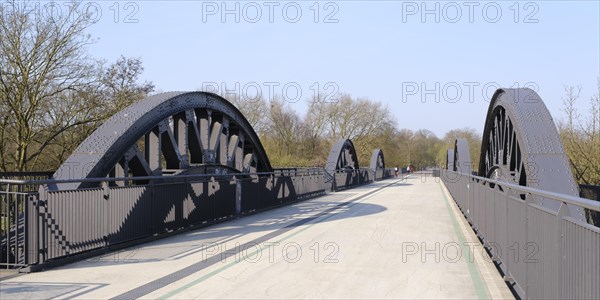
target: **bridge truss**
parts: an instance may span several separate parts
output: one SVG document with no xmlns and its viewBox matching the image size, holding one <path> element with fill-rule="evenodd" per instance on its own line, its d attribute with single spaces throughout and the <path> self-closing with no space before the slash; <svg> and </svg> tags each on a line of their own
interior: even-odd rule
<svg viewBox="0 0 600 300">
<path fill-rule="evenodd" d="M 492 98 L 485 123 L 477 176 L 471 173 L 471 162 L 467 140 L 457 139 L 453 150 L 448 150 L 447 169 L 441 176 L 445 185 L 508 283 L 521 298 L 599 298 L 600 269 L 597 264 L 600 251 L 600 228 L 585 216 L 600 213 L 600 203 L 579 197 L 578 187 L 573 176 L 555 125 L 549 112 L 537 93 L 529 89 L 498 89 Z M 511 251 L 518 251 L 520 256 L 511 256 Z M 591 264 L 595 267 L 587 268 Z"/>
</svg>

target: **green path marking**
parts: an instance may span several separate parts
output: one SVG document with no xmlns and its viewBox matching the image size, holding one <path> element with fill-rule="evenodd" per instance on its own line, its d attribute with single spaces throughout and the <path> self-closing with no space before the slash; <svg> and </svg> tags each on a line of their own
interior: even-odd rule
<svg viewBox="0 0 600 300">
<path fill-rule="evenodd" d="M 466 264 L 468 268 L 478 299 L 490 299 L 491 297 L 488 290 L 485 286 L 482 276 L 479 271 L 474 262 L 467 260 Z M 440 189 L 445 200 L 445 202 L 448 212 L 451 217 L 452 224 L 456 235 L 460 243 L 462 249 L 462 253 L 467 253 L 471 250 L 467 246 L 466 239 L 464 235 L 460 229 L 460 226 L 454 212 L 451 207 L 449 201 L 450 201 L 446 195 L 441 182 L 439 182 Z M 474 254 L 472 254 L 474 259 Z"/>
</svg>

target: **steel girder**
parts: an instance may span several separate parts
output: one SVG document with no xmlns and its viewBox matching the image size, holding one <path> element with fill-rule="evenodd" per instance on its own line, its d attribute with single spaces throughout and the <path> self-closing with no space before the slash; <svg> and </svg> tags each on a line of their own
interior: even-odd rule
<svg viewBox="0 0 600 300">
<path fill-rule="evenodd" d="M 559 135 L 551 115 L 542 100 L 536 92 L 527 88 L 517 89 L 500 89 L 496 91 L 489 106 L 484 129 L 479 167 L 479 176 L 487 177 L 554 192 L 575 196 L 579 195 L 578 186 L 573 176 Z M 557 211 L 562 203 L 549 199 L 539 198 L 534 201 L 544 207 Z M 571 216 L 581 220 L 585 220 L 583 209 L 570 207 Z M 525 199 L 525 194 L 520 196 Z"/>
<path fill-rule="evenodd" d="M 470 156 L 470 152 L 467 140 L 460 138 L 455 140 L 455 145 L 453 153 L 453 170 L 459 172 L 459 173 L 470 174 L 472 173 L 472 161 Z"/>
<path fill-rule="evenodd" d="M 454 170 L 454 149 L 447 149 L 446 165 L 446 169 L 449 170 Z"/>
<path fill-rule="evenodd" d="M 370 166 L 371 171 L 375 171 L 379 169 L 385 169 L 385 162 L 383 153 L 381 149 L 374 149 L 374 150 L 371 157 Z"/>
<path fill-rule="evenodd" d="M 336 170 L 347 169 L 359 169 L 359 164 L 356 151 L 352 142 L 350 139 L 339 139 L 333 146 L 328 157 L 327 163 L 324 169 L 330 174 L 334 173 Z"/>
<path fill-rule="evenodd" d="M 199 166 L 205 167 L 210 166 L 211 172 L 271 172 L 272 168 L 265 151 L 257 135 L 247 120 L 235 106 L 218 95 L 204 92 L 169 92 L 152 96 L 131 105 L 111 117 L 82 143 L 54 174 L 53 178 L 58 180 L 71 179 L 111 177 L 146 176 L 159 176 L 194 171 Z M 70 189 L 87 187 L 86 183 L 63 183 L 52 187 L 56 189 Z"/>
</svg>

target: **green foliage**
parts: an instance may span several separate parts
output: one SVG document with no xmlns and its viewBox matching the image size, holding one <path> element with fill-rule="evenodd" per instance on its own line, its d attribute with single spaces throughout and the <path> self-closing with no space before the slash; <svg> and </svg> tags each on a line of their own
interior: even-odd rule
<svg viewBox="0 0 600 300">
<path fill-rule="evenodd" d="M 0 218 L 0 235 L 3 235 L 7 230 L 8 232 L 9 225 L 8 221 L 8 217 L 2 216 Z"/>
<path fill-rule="evenodd" d="M 467 140 L 469 147 L 473 170 L 478 170 L 480 157 L 482 137 L 475 129 L 471 128 L 464 128 L 460 129 L 454 129 L 447 132 L 442 140 L 442 144 L 438 147 L 437 156 L 437 160 L 440 166 L 446 166 L 446 162 L 447 152 L 448 149 L 454 149 L 455 140 L 461 138 Z"/>
</svg>

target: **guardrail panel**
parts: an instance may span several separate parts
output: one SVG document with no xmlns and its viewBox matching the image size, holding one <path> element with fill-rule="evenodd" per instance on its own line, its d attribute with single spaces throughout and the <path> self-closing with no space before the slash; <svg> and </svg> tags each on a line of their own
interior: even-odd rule
<svg viewBox="0 0 600 300">
<path fill-rule="evenodd" d="M 107 200 L 107 236 L 109 244 L 114 244 L 151 235 L 154 227 L 152 223 L 153 197 L 151 188 L 147 186 L 132 186 L 128 187 L 111 187 L 109 191 L 109 196 Z"/>
<path fill-rule="evenodd" d="M 148 213 L 152 214 L 152 213 L 156 214 L 153 219 L 158 232 L 165 230 L 175 230 L 189 225 L 189 215 L 185 215 L 184 205 L 188 195 L 188 190 L 187 183 L 175 182 L 170 182 L 153 185 L 153 193 L 151 198 L 149 199 L 151 204 Z"/>
<path fill-rule="evenodd" d="M 506 264 L 511 276 L 515 280 L 516 288 L 521 294 L 526 294 L 527 280 L 526 266 L 520 258 L 519 260 L 520 248 L 527 242 L 526 235 L 527 228 L 526 219 L 526 209 L 527 205 L 524 200 L 511 196 L 510 195 L 507 202 L 508 214 L 510 221 L 507 228 L 508 238 L 508 246 L 505 250 L 506 252 L 505 256 L 501 258 L 502 262 Z"/>
<path fill-rule="evenodd" d="M 215 218 L 218 219 L 230 217 L 235 215 L 236 209 L 236 184 L 235 180 L 225 180 L 221 181 L 212 181 L 208 183 L 209 187 L 209 191 L 208 196 L 215 199 Z"/>
<path fill-rule="evenodd" d="M 528 204 L 527 215 L 527 240 L 519 249 L 519 259 L 526 265 L 527 271 L 527 295 L 531 298 L 546 299 L 555 298 L 558 294 L 558 282 L 559 244 L 559 233 L 557 213 L 535 204 Z"/>
<path fill-rule="evenodd" d="M 208 197 L 208 183 L 200 180 L 201 181 L 188 181 L 188 200 L 186 203 L 188 214 L 188 221 L 192 224 L 200 224 L 212 220 L 214 215 L 214 198 Z"/>
<path fill-rule="evenodd" d="M 508 219 L 507 195 L 501 192 L 497 191 L 494 194 L 494 223 L 493 227 L 494 235 L 492 249 L 492 254 L 494 257 L 494 259 L 500 259 L 503 254 L 507 256 L 508 247 L 507 234 L 507 230 L 509 218 Z"/>
<path fill-rule="evenodd" d="M 498 190 L 487 189 L 492 191 L 490 193 L 486 193 L 486 197 L 480 200 L 484 203 L 484 207 L 485 211 L 483 215 L 484 220 L 483 225 L 484 230 L 483 233 L 484 241 L 488 243 L 496 241 L 495 232 L 494 227 L 495 229 L 495 221 L 496 217 L 495 204 L 499 199 L 502 195 L 498 193 Z"/>
<path fill-rule="evenodd" d="M 600 207 L 596 202 L 568 195 L 564 195 L 475 176 L 461 174 L 460 180 L 452 180 L 458 173 L 450 171 L 442 171 L 442 179 L 448 190 L 472 225 L 491 249 L 494 260 L 498 262 L 498 267 L 506 274 L 517 294 L 522 298 L 583 299 L 600 299 L 600 228 L 569 216 L 569 206 L 579 206 L 595 212 L 599 211 Z M 560 212 L 537 204 L 541 196 L 563 204 Z M 463 181 L 464 176 L 470 178 L 470 184 Z M 462 203 L 467 203 L 465 209 Z"/>
<path fill-rule="evenodd" d="M 567 217 L 561 220 L 560 225 L 562 227 L 563 235 L 562 249 L 564 258 L 561 268 L 560 298 L 585 299 L 600 299 L 600 228 L 592 226 L 588 224 L 583 224 L 578 220 Z"/>
<path fill-rule="evenodd" d="M 46 206 L 41 208 L 41 212 L 40 216 L 45 236 L 45 243 L 47 247 L 47 253 L 46 260 L 74 254 L 101 246 L 105 246 L 105 232 L 106 220 L 102 218 L 105 210 L 105 201 L 102 189 L 86 189 L 88 190 L 68 191 L 52 191 L 48 192 Z"/>
</svg>

